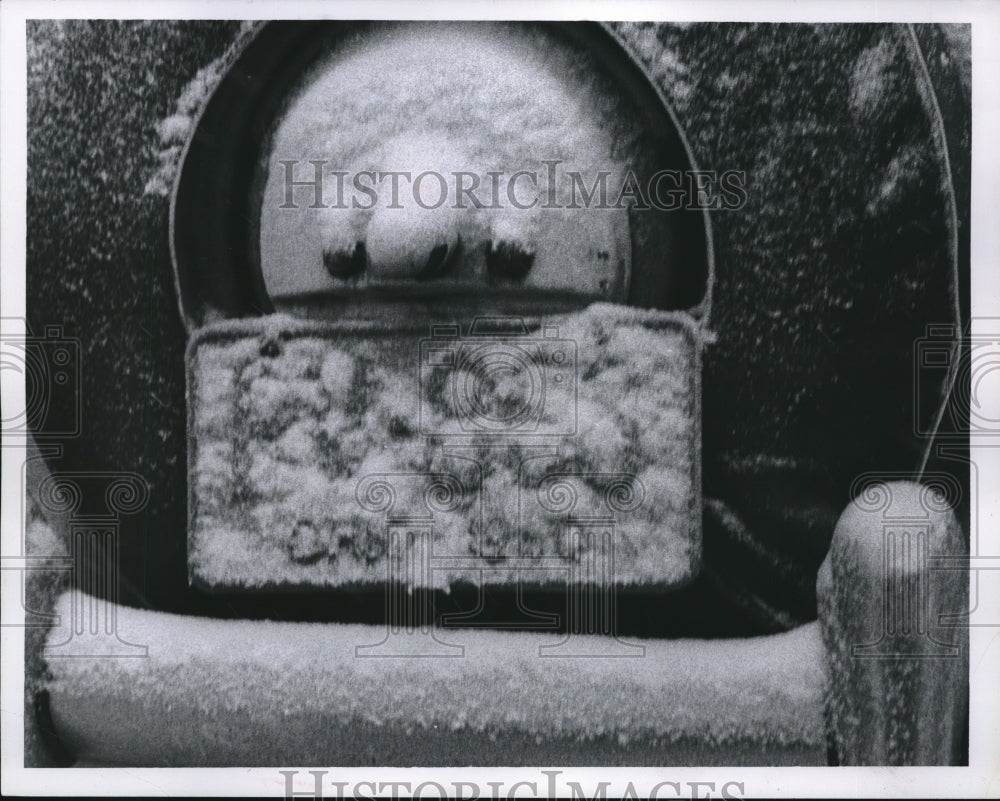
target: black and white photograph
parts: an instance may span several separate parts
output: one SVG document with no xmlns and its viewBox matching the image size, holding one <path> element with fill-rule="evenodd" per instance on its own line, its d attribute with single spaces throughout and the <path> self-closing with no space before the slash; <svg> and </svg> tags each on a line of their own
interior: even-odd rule
<svg viewBox="0 0 1000 801">
<path fill-rule="evenodd" d="M 3 700 L 4 795 L 246 795 L 285 798 L 507 798 L 998 797 L 1000 788 L 1000 252 L 1000 158 L 1000 6 L 978 3 L 436 3 L 7 2 L 0 9 Z"/>
</svg>

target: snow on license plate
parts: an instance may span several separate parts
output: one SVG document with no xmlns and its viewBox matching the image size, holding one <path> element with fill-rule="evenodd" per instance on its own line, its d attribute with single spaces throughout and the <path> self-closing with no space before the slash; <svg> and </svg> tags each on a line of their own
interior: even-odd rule
<svg viewBox="0 0 1000 801">
<path fill-rule="evenodd" d="M 497 318 L 402 330 L 369 330 L 273 317 L 212 324 L 198 332 L 189 352 L 190 509 L 189 569 L 193 581 L 213 588 L 312 587 L 365 587 L 395 580 L 414 586 L 446 588 L 459 581 L 475 584 L 610 582 L 620 586 L 671 587 L 692 577 L 700 560 L 700 346 L 696 328 L 686 316 L 597 303 L 582 312 L 535 320 Z"/>
</svg>

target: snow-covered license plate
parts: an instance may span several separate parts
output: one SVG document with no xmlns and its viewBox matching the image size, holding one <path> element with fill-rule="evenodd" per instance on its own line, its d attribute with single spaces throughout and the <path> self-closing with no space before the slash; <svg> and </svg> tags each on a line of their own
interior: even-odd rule
<svg viewBox="0 0 1000 801">
<path fill-rule="evenodd" d="M 700 421 L 700 342 L 698 326 L 685 314 L 648 311 L 597 303 L 582 311 L 539 319 L 492 318 L 397 328 L 305 322 L 279 316 L 214 323 L 196 333 L 188 352 L 190 514 L 188 557 L 192 581 L 211 588 L 359 587 L 395 580 L 414 586 L 446 588 L 456 584 L 599 582 L 664 589 L 687 581 L 697 570 L 701 552 Z"/>
</svg>

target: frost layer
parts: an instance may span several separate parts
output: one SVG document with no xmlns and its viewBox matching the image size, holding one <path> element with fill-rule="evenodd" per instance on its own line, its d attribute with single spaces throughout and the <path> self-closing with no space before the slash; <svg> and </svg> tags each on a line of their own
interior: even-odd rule
<svg viewBox="0 0 1000 801">
<path fill-rule="evenodd" d="M 366 585 L 385 582 L 389 567 L 414 566 L 402 580 L 416 587 L 520 581 L 549 583 L 570 581 L 669 586 L 691 577 L 700 554 L 699 340 L 688 317 L 599 304 L 584 311 L 533 321 L 525 332 L 431 337 L 429 327 L 409 331 L 308 324 L 280 317 L 224 322 L 202 330 L 189 355 L 191 514 L 189 561 L 193 577 L 211 585 L 253 587 L 267 584 Z"/>
</svg>

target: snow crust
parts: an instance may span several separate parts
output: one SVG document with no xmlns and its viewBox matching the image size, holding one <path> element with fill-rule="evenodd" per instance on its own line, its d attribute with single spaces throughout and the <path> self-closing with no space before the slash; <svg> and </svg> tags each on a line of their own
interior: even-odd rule
<svg viewBox="0 0 1000 801">
<path fill-rule="evenodd" d="M 453 559 L 416 579 L 416 584 L 445 587 L 458 578 L 490 583 L 515 581 L 525 560 L 551 560 L 531 581 L 563 582 L 568 567 L 581 582 L 596 581 L 593 564 L 611 564 L 615 583 L 670 586 L 690 578 L 700 558 L 699 340 L 688 317 L 599 304 L 580 312 L 537 319 L 523 335 L 470 336 L 464 327 L 456 338 L 429 339 L 430 327 L 415 331 L 314 324 L 277 317 L 214 324 L 201 331 L 189 354 L 190 484 L 193 497 L 188 557 L 193 576 L 212 585 L 253 587 L 267 584 L 350 585 L 385 581 L 390 563 L 431 559 L 423 540 L 405 532 L 394 546 L 388 531 L 395 517 L 427 517 L 433 558 Z M 451 365 L 430 363 L 442 349 L 453 357 Z M 503 415 L 524 421 L 524 428 L 509 427 Z"/>
</svg>

